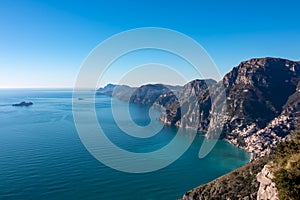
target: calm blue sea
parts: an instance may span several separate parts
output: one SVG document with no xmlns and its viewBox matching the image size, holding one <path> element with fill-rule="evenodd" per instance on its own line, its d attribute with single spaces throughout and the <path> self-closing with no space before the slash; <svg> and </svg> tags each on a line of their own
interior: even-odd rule
<svg viewBox="0 0 300 200">
<path fill-rule="evenodd" d="M 149 200 L 153 199 L 172 200 L 179 198 L 188 190 L 199 185 L 210 181 L 243 165 L 249 161 L 249 155 L 245 152 L 224 141 L 219 141 L 210 154 L 203 159 L 198 159 L 198 153 L 204 136 L 198 135 L 189 149 L 184 153 L 182 157 L 164 169 L 149 173 L 141 174 L 131 174 L 117 171 L 102 164 L 89 154 L 81 142 L 75 128 L 72 113 L 72 90 L 46 90 L 20 89 L 7 90 L 1 89 L 0 94 L 0 199 L 6 200 L 10 199 L 15 200 L 39 199 L 72 200 L 77 199 L 98 200 L 107 199 L 111 200 L 130 199 Z M 99 119 L 112 142 L 124 149 L 137 152 L 142 152 L 156 150 L 167 144 L 176 135 L 176 128 L 166 127 L 157 135 L 143 141 L 133 139 L 123 133 L 116 125 L 113 120 L 110 107 L 110 98 L 103 96 L 98 96 L 95 105 Z M 131 105 L 130 109 L 135 121 L 141 125 L 146 124 L 150 121 L 143 107 L 136 105 Z M 22 101 L 32 101 L 35 105 L 28 107 L 12 107 L 11 104 Z"/>
</svg>

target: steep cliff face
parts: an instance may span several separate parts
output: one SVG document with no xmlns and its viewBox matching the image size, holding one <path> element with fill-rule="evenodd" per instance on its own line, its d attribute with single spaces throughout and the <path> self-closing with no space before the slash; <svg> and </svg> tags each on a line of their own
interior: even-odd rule
<svg viewBox="0 0 300 200">
<path fill-rule="evenodd" d="M 225 87 L 227 109 L 226 110 L 226 115 L 221 116 L 224 123 L 221 138 L 225 138 L 235 145 L 254 153 L 255 156 L 262 156 L 269 153 L 290 131 L 299 126 L 299 113 L 300 102 L 299 87 L 297 88 L 300 78 L 300 63 L 278 58 L 262 58 L 258 59 L 253 59 L 243 62 L 224 76 L 223 80 L 208 87 L 203 85 L 201 81 L 188 83 L 183 89 L 179 101 L 169 104 L 161 118 L 163 122 L 179 126 L 197 129 L 201 131 L 207 131 L 208 126 L 212 121 L 210 117 L 212 104 L 217 102 L 211 102 L 211 96 L 217 97 L 222 92 L 221 85 Z M 179 111 L 181 111 L 181 115 L 177 115 Z M 193 116 L 199 116 L 197 119 Z M 181 106 L 181 110 L 177 108 Z"/>
<path fill-rule="evenodd" d="M 228 120 L 225 127 L 226 138 L 232 143 L 245 149 L 249 152 L 252 152 L 254 157 L 263 156 L 269 154 L 276 146 L 282 140 L 296 127 L 293 125 L 298 123 L 299 119 L 289 113 L 288 108 L 294 112 L 298 109 L 290 104 L 297 104 L 296 96 L 291 98 L 293 95 L 297 95 L 297 85 L 300 79 L 300 66 L 299 62 L 295 62 L 283 59 L 275 58 L 264 58 L 262 59 L 253 59 L 243 62 L 226 75 L 223 80 L 226 89 L 228 105 Z"/>
<path fill-rule="evenodd" d="M 176 99 L 172 99 L 168 103 L 164 105 L 165 111 L 161 114 L 160 120 L 167 124 L 174 125 L 181 127 L 192 128 L 196 129 L 200 131 L 206 131 L 209 123 L 209 114 L 211 107 L 211 101 L 208 88 L 209 87 L 216 83 L 216 81 L 210 79 L 208 80 L 195 80 L 190 82 L 186 84 L 180 92 L 176 94 Z"/>
<path fill-rule="evenodd" d="M 239 66 L 235 67 L 232 71 L 225 75 L 223 82 L 227 90 L 227 95 L 230 102 L 229 105 L 230 116 L 245 117 L 248 122 L 248 119 L 252 121 L 256 120 L 260 128 L 264 127 L 267 123 L 281 112 L 283 106 L 291 94 L 294 93 L 296 86 L 299 80 L 300 70 L 300 66 L 298 63 L 282 59 L 268 58 L 262 59 L 252 59 L 248 61 L 242 62 Z"/>
<path fill-rule="evenodd" d="M 282 115 L 289 116 L 291 119 L 291 123 L 295 128 L 296 129 L 300 129 L 300 82 L 299 82 L 295 91 L 288 99 L 286 103 L 283 107 L 283 110 Z"/>
<path fill-rule="evenodd" d="M 241 130 L 250 126 L 255 126 L 253 130 L 258 130 L 263 128 L 275 118 L 280 115 L 284 108 L 282 108 L 290 96 L 295 92 L 300 76 L 300 67 L 299 63 L 277 58 L 264 58 L 262 59 L 252 59 L 248 61 L 242 62 L 239 66 L 235 67 L 232 71 L 225 75 L 223 82 L 226 88 L 228 107 L 228 116 L 230 121 L 230 125 L 227 132 L 231 132 L 235 129 Z"/>
<path fill-rule="evenodd" d="M 222 81 L 226 90 L 227 102 L 228 105 L 227 110 L 228 123 L 226 132 L 230 132 L 237 127 L 241 129 L 245 128 L 253 123 L 257 126 L 258 129 L 265 127 L 268 123 L 282 112 L 282 107 L 286 102 L 290 95 L 294 94 L 299 79 L 300 71 L 300 67 L 299 63 L 294 62 L 282 59 L 272 58 L 264 58 L 262 59 L 253 59 L 243 62 L 238 66 L 233 68 L 232 71 L 225 75 Z M 185 99 L 197 97 L 199 104 L 203 105 L 206 109 L 210 107 L 210 104 L 207 100 L 210 94 L 206 87 L 203 87 L 203 83 L 200 81 L 192 81 L 185 86 L 182 92 L 183 101 L 188 101 Z M 212 87 L 211 93 L 218 92 L 218 87 Z M 205 115 L 203 121 L 207 120 L 207 115 Z M 194 99 L 190 100 L 194 103 Z M 185 118 L 183 115 L 183 121 Z"/>
</svg>

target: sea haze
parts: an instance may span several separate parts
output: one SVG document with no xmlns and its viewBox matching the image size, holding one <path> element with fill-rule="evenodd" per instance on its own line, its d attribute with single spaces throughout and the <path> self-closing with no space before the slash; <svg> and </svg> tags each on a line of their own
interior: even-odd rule
<svg viewBox="0 0 300 200">
<path fill-rule="evenodd" d="M 160 199 L 169 200 L 179 198 L 187 191 L 199 185 L 210 181 L 245 164 L 249 161 L 249 154 L 235 147 L 224 141 L 219 141 L 209 155 L 203 159 L 198 159 L 198 153 L 204 136 L 198 135 L 190 147 L 181 158 L 165 168 L 154 172 L 142 174 L 131 174 L 117 171 L 102 164 L 89 154 L 81 142 L 75 128 L 72 113 L 72 90 L 13 90 L 0 90 L 0 191 L 0 199 L 12 199 L 16 200 L 33 199 L 108 199 L 112 200 L 127 199 Z M 159 149 L 171 141 L 176 133 L 176 128 L 170 127 L 164 127 L 159 134 L 147 139 L 135 139 L 123 133 L 114 122 L 110 105 L 111 99 L 105 96 L 96 96 L 96 108 L 99 122 L 113 143 L 126 150 L 136 152 L 149 152 Z M 149 121 L 146 109 L 138 105 L 131 104 L 130 110 L 135 122 L 140 125 L 146 125 Z M 32 101 L 34 105 L 27 107 L 13 107 L 12 104 L 22 101 Z M 81 100 L 88 103 L 89 98 Z M 119 102 L 119 106 L 123 106 L 124 102 Z M 158 121 L 154 123 L 160 125 Z"/>
</svg>

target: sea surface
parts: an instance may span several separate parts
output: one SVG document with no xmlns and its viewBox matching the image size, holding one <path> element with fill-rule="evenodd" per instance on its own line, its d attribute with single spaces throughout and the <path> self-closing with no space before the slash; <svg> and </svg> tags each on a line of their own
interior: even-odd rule
<svg viewBox="0 0 300 200">
<path fill-rule="evenodd" d="M 76 130 L 72 112 L 72 90 L 45 89 L 0 89 L 0 199 L 6 200 L 10 199 L 14 200 L 41 199 L 46 200 L 50 199 L 61 200 L 73 199 L 100 200 L 107 199 L 111 200 L 130 199 L 149 200 L 153 199 L 172 200 L 179 198 L 187 191 L 201 184 L 206 183 L 239 167 L 249 162 L 249 154 L 224 141 L 218 141 L 213 150 L 204 159 L 199 159 L 198 155 L 204 135 L 198 134 L 189 149 L 176 161 L 167 167 L 154 172 L 144 173 L 125 173 L 110 168 L 101 163 L 90 154 L 82 143 Z M 111 99 L 105 96 L 96 96 L 96 102 L 95 106 L 99 122 L 110 140 L 121 148 L 134 152 L 149 152 L 160 149 L 174 138 L 177 129 L 173 127 L 164 127 L 159 134 L 147 139 L 135 139 L 123 133 L 114 122 L 110 105 Z M 138 105 L 130 105 L 130 113 L 136 123 L 142 126 L 150 122 L 146 109 Z M 32 101 L 34 105 L 27 107 L 16 107 L 10 106 L 21 101 Z M 81 101 L 89 101 L 88 98 Z"/>
</svg>

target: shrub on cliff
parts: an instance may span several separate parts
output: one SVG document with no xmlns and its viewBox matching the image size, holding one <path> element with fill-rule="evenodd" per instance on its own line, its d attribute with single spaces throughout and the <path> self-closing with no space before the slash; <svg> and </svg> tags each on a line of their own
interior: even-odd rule
<svg viewBox="0 0 300 200">
<path fill-rule="evenodd" d="M 289 141 L 283 142 L 278 145 L 276 149 L 275 157 L 273 163 L 274 179 L 277 189 L 279 193 L 279 198 L 283 200 L 300 200 L 300 130 L 296 133 L 296 139 Z"/>
</svg>

